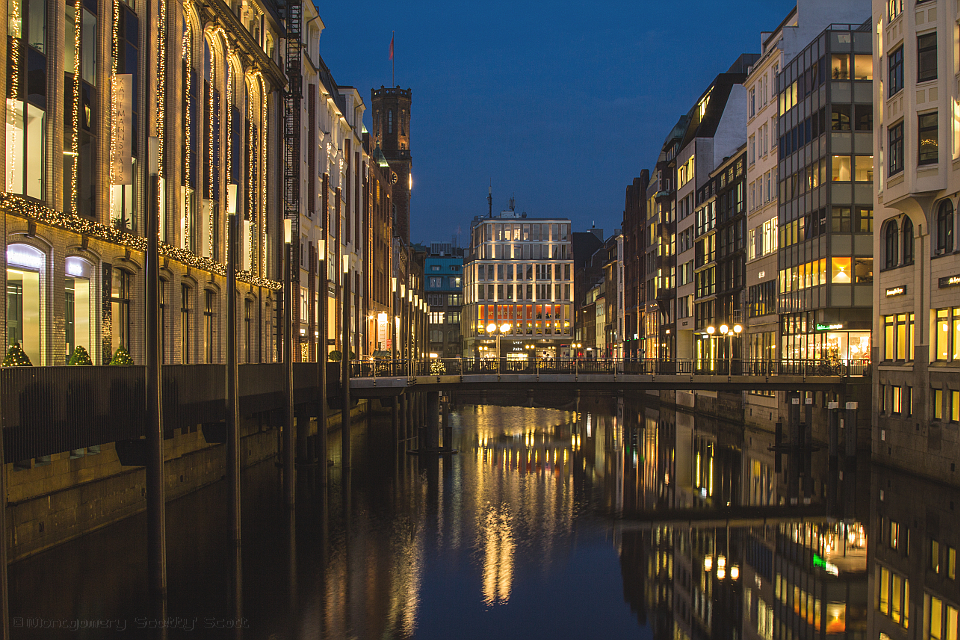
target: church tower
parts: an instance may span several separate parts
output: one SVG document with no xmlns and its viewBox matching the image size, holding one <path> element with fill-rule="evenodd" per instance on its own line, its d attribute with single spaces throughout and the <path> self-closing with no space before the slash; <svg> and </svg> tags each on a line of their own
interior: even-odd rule
<svg viewBox="0 0 960 640">
<path fill-rule="evenodd" d="M 405 245 L 410 244 L 410 198 L 412 183 L 411 173 L 412 163 L 410 148 L 410 126 L 412 89 L 388 88 L 372 89 L 373 123 L 375 141 L 388 161 L 392 172 L 391 177 L 393 184 L 393 215 L 394 235 L 400 237 Z"/>
</svg>

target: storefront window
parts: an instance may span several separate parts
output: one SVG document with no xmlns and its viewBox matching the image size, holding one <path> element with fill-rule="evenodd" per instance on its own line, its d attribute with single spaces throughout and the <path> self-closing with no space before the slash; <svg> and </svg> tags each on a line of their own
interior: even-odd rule
<svg viewBox="0 0 960 640">
<path fill-rule="evenodd" d="M 64 293 L 65 297 L 65 329 L 66 357 L 68 361 L 77 346 L 84 347 L 93 361 L 96 361 L 94 342 L 91 332 L 93 325 L 91 321 L 92 299 L 91 279 L 93 272 L 93 266 L 84 259 L 73 257 L 68 257 L 65 264 L 66 272 Z"/>
<path fill-rule="evenodd" d="M 131 332 L 130 304 L 133 284 L 133 274 L 115 267 L 112 271 L 111 302 L 112 322 L 112 352 L 115 353 L 122 345 L 129 352 L 131 348 L 130 340 Z"/>
<path fill-rule="evenodd" d="M 950 353 L 949 345 L 950 339 L 950 317 L 949 309 L 939 309 L 936 313 L 935 353 L 937 360 L 946 361 Z"/>
<path fill-rule="evenodd" d="M 8 346 L 18 342 L 33 365 L 41 365 L 41 299 L 40 277 L 44 262 L 44 254 L 38 250 L 27 245 L 14 244 L 7 247 L 7 314 Z"/>
</svg>

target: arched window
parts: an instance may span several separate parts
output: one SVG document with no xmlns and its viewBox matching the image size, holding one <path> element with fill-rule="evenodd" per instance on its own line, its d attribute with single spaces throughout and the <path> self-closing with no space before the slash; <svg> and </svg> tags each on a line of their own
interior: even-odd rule
<svg viewBox="0 0 960 640">
<path fill-rule="evenodd" d="M 195 50 L 195 37 L 192 18 L 186 16 L 183 21 L 182 47 L 183 53 L 182 62 L 183 120 L 185 148 L 183 154 L 182 193 L 179 236 L 182 248 L 196 253 L 198 240 L 197 230 L 197 216 L 199 185 L 199 170 L 200 162 L 197 151 L 200 138 L 200 127 L 199 110 L 201 106 L 200 97 L 200 82 L 196 66 L 199 59 Z"/>
<path fill-rule="evenodd" d="M 907 215 L 903 221 L 901 229 L 902 248 L 901 252 L 902 258 L 902 264 L 907 265 L 913 264 L 914 260 L 914 234 L 912 221 Z"/>
<path fill-rule="evenodd" d="M 93 319 L 94 288 L 93 284 L 96 270 L 93 264 L 83 258 L 71 256 L 65 259 L 64 297 L 64 328 L 66 348 L 66 358 L 68 362 L 77 347 L 83 347 L 94 362 L 97 362 L 96 342 Z"/>
<path fill-rule="evenodd" d="M 41 327 L 43 323 L 41 285 L 45 269 L 46 255 L 38 249 L 26 244 L 11 244 L 6 247 L 7 267 L 7 308 L 6 315 L 7 337 L 7 348 L 17 342 L 34 366 L 42 365 L 41 336 Z"/>
<path fill-rule="evenodd" d="M 885 232 L 885 245 L 884 262 L 885 268 L 892 268 L 898 266 L 898 225 L 896 220 L 890 220 L 887 224 Z"/>
<path fill-rule="evenodd" d="M 939 255 L 952 252 L 954 247 L 954 210 L 951 200 L 945 200 L 940 203 L 937 215 L 937 227 L 936 254 Z"/>
</svg>

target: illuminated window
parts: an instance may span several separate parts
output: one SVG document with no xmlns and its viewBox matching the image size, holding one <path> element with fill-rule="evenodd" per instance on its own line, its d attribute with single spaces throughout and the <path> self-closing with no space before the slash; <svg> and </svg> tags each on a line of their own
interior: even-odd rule
<svg viewBox="0 0 960 640">
<path fill-rule="evenodd" d="M 851 281 L 851 269 L 852 259 L 848 257 L 834 257 L 832 260 L 832 275 L 831 282 L 838 284 L 849 284 Z"/>
<path fill-rule="evenodd" d="M 832 167 L 831 180 L 835 182 L 839 181 L 844 182 L 849 182 L 851 179 L 851 160 L 850 156 L 838 156 L 833 156 L 831 165 Z"/>
</svg>

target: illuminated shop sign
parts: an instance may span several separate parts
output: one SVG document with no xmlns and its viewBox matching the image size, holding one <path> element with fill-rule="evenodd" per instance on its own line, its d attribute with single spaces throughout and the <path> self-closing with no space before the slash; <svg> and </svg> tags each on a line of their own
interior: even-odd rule
<svg viewBox="0 0 960 640">
<path fill-rule="evenodd" d="M 845 326 L 841 323 L 826 324 L 816 323 L 816 331 L 823 331 L 842 330 Z"/>
<path fill-rule="evenodd" d="M 886 297 L 893 297 L 907 294 L 906 293 L 906 286 L 899 286 L 897 287 L 889 288 L 885 290 Z"/>
<path fill-rule="evenodd" d="M 939 288 L 943 288 L 956 286 L 960 286 L 960 275 L 953 275 L 939 278 Z"/>
</svg>

